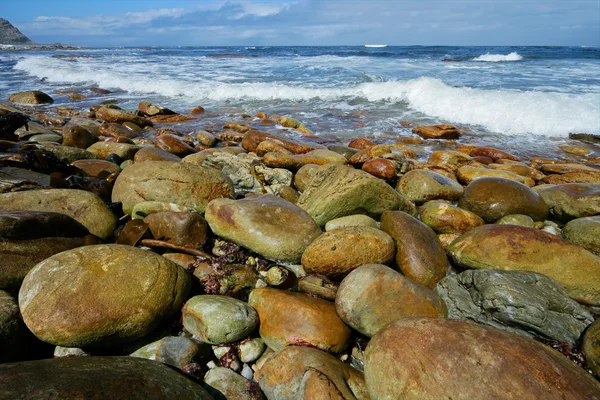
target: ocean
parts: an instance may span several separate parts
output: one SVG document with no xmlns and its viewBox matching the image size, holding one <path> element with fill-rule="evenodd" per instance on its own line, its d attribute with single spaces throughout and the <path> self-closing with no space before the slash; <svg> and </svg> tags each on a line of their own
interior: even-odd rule
<svg viewBox="0 0 600 400">
<path fill-rule="evenodd" d="M 600 134 L 600 47 L 476 47 L 418 46 L 250 47 L 189 47 L 103 48 L 68 51 L 0 51 L 0 101 L 6 101 L 9 94 L 17 91 L 37 89 L 52 94 L 56 105 L 74 106 L 67 96 L 53 93 L 58 88 L 90 94 L 87 89 L 96 86 L 113 91 L 108 97 L 92 96 L 74 105 L 83 109 L 108 98 L 117 100 L 122 108 L 134 109 L 141 100 L 153 102 L 180 112 L 186 112 L 199 104 L 208 111 L 195 129 L 209 122 L 215 123 L 245 113 L 253 115 L 259 111 L 271 114 L 291 116 L 305 123 L 317 136 L 349 138 L 366 137 L 383 142 L 401 136 L 409 136 L 411 128 L 401 125 L 402 120 L 414 125 L 443 123 L 462 127 L 466 133 L 462 140 L 466 143 L 495 146 L 513 151 L 539 155 L 551 153 L 573 133 Z"/>
</svg>

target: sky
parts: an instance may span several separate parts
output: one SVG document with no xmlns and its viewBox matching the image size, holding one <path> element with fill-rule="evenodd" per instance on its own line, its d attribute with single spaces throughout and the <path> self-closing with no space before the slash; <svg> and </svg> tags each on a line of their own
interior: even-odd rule
<svg viewBox="0 0 600 400">
<path fill-rule="evenodd" d="M 7 19 L 29 38 L 39 43 L 59 43 L 93 47 L 112 46 L 212 46 L 235 45 L 351 45 L 374 44 L 403 45 L 519 45 L 600 46 L 600 0 L 171 0 L 167 1 L 149 0 L 0 0 L 0 17 Z"/>
</svg>

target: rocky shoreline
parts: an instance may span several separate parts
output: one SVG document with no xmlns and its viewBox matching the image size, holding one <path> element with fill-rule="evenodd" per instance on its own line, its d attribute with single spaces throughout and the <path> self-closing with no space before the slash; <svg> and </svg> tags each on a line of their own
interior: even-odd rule
<svg viewBox="0 0 600 400">
<path fill-rule="evenodd" d="M 203 120 L 208 113 L 200 106 L 183 113 L 141 100 L 137 110 L 125 110 L 106 100 L 109 90 L 94 88 L 87 93 L 65 91 L 74 107 L 52 107 L 52 96 L 37 91 L 16 93 L 0 106 L 0 252 L 4 258 L 0 280 L 0 398 L 81 397 L 170 399 L 399 399 L 483 398 L 488 399 L 600 399 L 600 151 L 593 141 L 572 142 L 556 149 L 565 156 L 521 158 L 497 148 L 474 146 L 465 141 L 461 129 L 448 125 L 412 126 L 412 134 L 382 143 L 359 137 L 349 141 L 319 135 L 291 116 L 235 115 L 222 125 Z M 98 99 L 90 109 L 78 109 L 77 99 Z"/>
</svg>

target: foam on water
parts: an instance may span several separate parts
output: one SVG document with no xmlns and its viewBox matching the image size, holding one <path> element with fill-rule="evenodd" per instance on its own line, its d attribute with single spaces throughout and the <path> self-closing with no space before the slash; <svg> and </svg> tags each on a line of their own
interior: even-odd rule
<svg viewBox="0 0 600 400">
<path fill-rule="evenodd" d="M 473 58 L 473 61 L 496 62 L 513 61 L 519 61 L 524 58 L 516 52 L 512 52 L 506 55 L 485 53 L 486 54 Z"/>
</svg>

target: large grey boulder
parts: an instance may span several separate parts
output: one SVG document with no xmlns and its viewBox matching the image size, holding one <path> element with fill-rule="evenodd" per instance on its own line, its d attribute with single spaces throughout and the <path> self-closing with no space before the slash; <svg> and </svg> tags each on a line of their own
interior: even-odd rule
<svg viewBox="0 0 600 400">
<path fill-rule="evenodd" d="M 582 306 L 570 298 L 563 288 L 554 280 L 544 275 L 532 272 L 517 271 L 486 270 L 468 270 L 456 275 L 448 276 L 438 283 L 435 290 L 445 303 L 448 310 L 448 318 L 474 321 L 531 337 L 536 335 L 559 341 L 574 344 L 586 327 L 593 322 L 593 316 Z"/>
</svg>

